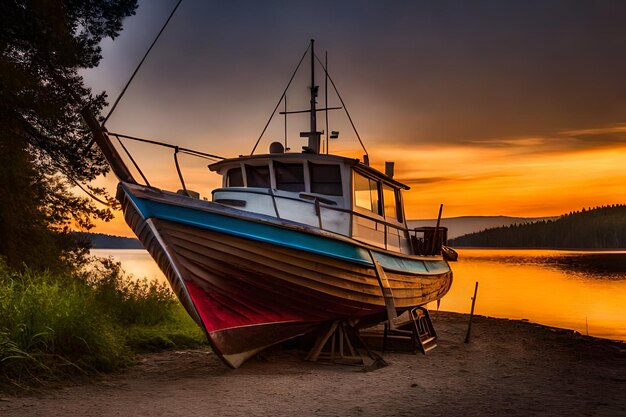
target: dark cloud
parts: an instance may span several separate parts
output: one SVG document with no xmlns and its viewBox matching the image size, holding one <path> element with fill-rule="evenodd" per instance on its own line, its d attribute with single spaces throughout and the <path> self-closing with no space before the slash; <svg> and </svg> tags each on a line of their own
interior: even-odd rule
<svg viewBox="0 0 626 417">
<path fill-rule="evenodd" d="M 497 177 L 499 179 L 506 179 L 519 178 L 521 175 L 508 172 L 501 169 L 489 169 L 487 173 L 467 175 L 452 175 L 444 177 L 420 177 L 413 173 L 410 175 L 399 175 L 395 178 L 401 182 L 412 187 L 418 187 L 420 186 L 447 183 L 454 184 L 461 184 L 471 182 L 478 182 L 486 180 L 492 180 Z"/>
<path fill-rule="evenodd" d="M 467 147 L 479 147 L 483 149 L 498 149 L 507 150 L 516 155 L 542 154 L 575 152 L 579 151 L 626 146 L 626 125 L 619 124 L 611 126 L 572 131 L 568 130 L 555 133 L 550 136 L 541 136 L 522 138 L 496 139 L 485 139 L 478 141 L 454 141 L 455 144 Z"/>
<path fill-rule="evenodd" d="M 567 151 L 572 151 L 596 149 L 603 149 L 626 145 L 626 133 L 601 133 L 597 134 L 581 136 L 576 136 L 559 138 L 558 142 L 561 146 L 562 150 Z"/>
<path fill-rule="evenodd" d="M 430 184 L 443 182 L 454 181 L 455 179 L 451 177 L 428 177 L 424 178 L 419 178 L 401 179 L 399 180 L 408 185 L 415 185 Z"/>
<path fill-rule="evenodd" d="M 578 149 L 624 141 L 622 134 L 564 137 L 562 131 L 604 126 L 626 121 L 626 24 L 626 2 L 552 1 L 390 1 L 269 1 L 236 0 L 210 2 L 184 1 L 118 109 L 133 116 L 116 115 L 112 122 L 125 126 L 147 119 L 156 131 L 171 135 L 183 127 L 194 137 L 217 134 L 238 146 L 254 142 L 310 38 L 316 38 L 320 54 L 329 50 L 331 72 L 342 92 L 363 137 L 387 138 L 389 142 L 419 144 L 464 144 L 470 146 L 500 147 L 513 146 L 516 138 L 543 137 L 545 149 Z M 121 39 L 105 49 L 104 76 L 93 78 L 94 83 L 116 95 L 174 4 L 141 1 L 136 17 L 127 20 Z M 306 105 L 306 87 L 289 94 L 294 107 Z"/>
</svg>

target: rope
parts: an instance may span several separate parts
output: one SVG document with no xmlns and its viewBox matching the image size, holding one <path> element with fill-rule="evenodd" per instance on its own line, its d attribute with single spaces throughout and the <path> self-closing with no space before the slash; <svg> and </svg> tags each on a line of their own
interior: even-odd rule
<svg viewBox="0 0 626 417">
<path fill-rule="evenodd" d="M 110 208 L 116 209 L 115 205 L 103 200 L 99 198 L 89 191 L 83 187 L 84 186 L 77 181 L 70 177 L 67 177 L 70 181 L 80 188 L 83 192 L 96 201 Z"/>
<path fill-rule="evenodd" d="M 120 94 L 117 98 L 114 103 L 101 125 L 103 127 L 106 123 L 115 109 L 140 68 L 143 63 L 154 46 L 176 11 L 180 4 L 181 4 L 182 0 L 179 0 L 174 8 L 163 26 L 155 38 L 136 68 L 128 81 Z"/>
<path fill-rule="evenodd" d="M 255 144 L 250 155 L 253 155 L 260 141 L 268 127 L 280 104 L 285 96 L 287 91 L 300 67 L 310 48 L 310 44 L 305 51 L 302 57 L 292 75 L 288 83 L 276 105 L 269 119 L 260 135 Z"/>
</svg>

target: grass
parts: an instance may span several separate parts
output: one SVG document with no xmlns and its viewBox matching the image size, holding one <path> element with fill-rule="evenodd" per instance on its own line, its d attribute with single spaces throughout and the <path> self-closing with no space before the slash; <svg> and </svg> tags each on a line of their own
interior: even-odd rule
<svg viewBox="0 0 626 417">
<path fill-rule="evenodd" d="M 166 285 L 125 276 L 119 265 L 109 260 L 99 260 L 90 269 L 75 273 L 36 273 L 28 270 L 19 273 L 11 270 L 0 261 L 0 383 L 23 386 L 51 378 L 60 378 L 70 374 L 107 372 L 131 364 L 135 352 L 200 346 L 206 343 L 202 332 L 186 313 Z"/>
</svg>

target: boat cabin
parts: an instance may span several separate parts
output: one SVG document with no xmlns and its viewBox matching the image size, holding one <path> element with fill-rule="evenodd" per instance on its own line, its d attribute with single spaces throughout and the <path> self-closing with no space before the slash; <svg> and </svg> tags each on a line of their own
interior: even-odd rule
<svg viewBox="0 0 626 417">
<path fill-rule="evenodd" d="M 314 153 L 274 153 L 229 159 L 212 164 L 208 167 L 222 176 L 222 187 L 213 191 L 212 201 L 243 210 L 292 221 L 339 234 L 388 250 L 408 254 L 412 253 L 410 239 L 405 220 L 401 190 L 409 187 L 380 172 L 354 159 Z"/>
</svg>

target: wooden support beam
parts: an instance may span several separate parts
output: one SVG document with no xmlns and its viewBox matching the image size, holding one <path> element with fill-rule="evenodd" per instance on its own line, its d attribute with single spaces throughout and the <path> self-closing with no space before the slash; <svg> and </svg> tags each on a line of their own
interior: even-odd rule
<svg viewBox="0 0 626 417">
<path fill-rule="evenodd" d="M 381 290 L 385 303 L 389 325 L 391 329 L 395 328 L 395 321 L 397 318 L 397 311 L 395 306 L 395 302 L 392 291 L 385 273 L 382 267 L 375 258 L 371 250 L 368 250 L 375 269 L 376 274 Z"/>
<path fill-rule="evenodd" d="M 323 348 L 327 342 L 330 337 L 334 335 L 340 321 L 334 321 L 330 326 L 326 332 L 319 334 L 315 344 L 309 353 L 306 358 L 307 361 L 317 361 L 318 358 Z M 334 346 L 334 339 L 333 344 Z"/>
</svg>

